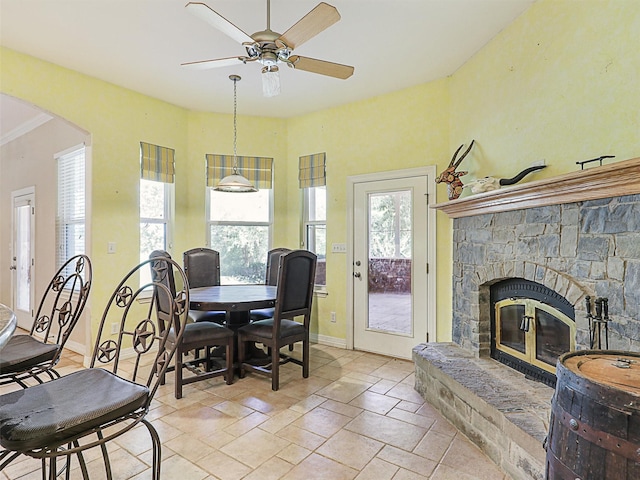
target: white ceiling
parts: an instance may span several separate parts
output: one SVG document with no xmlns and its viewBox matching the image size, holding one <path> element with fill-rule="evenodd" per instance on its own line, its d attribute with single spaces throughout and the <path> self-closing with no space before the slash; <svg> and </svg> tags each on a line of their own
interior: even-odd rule
<svg viewBox="0 0 640 480">
<path fill-rule="evenodd" d="M 206 70 L 190 70 L 180 66 L 184 62 L 243 55 L 244 47 L 184 9 L 187 0 L 0 0 L 0 42 L 3 46 L 192 110 L 231 113 L 233 109 L 233 85 L 227 76 L 238 73 L 243 79 L 238 84 L 238 113 L 274 117 L 291 117 L 383 94 L 451 75 L 489 41 L 529 7 L 536 0 L 326 0 L 339 10 L 341 20 L 295 50 L 295 54 L 355 66 L 355 74 L 346 81 L 281 66 L 281 95 L 269 98 L 262 97 L 260 65 L 252 64 Z M 266 29 L 266 0 L 201 0 L 248 34 Z M 271 30 L 282 33 L 318 4 L 318 0 L 271 0 Z M 0 104 L 0 135 L 16 125 L 7 117 L 12 108 L 3 99 Z"/>
</svg>

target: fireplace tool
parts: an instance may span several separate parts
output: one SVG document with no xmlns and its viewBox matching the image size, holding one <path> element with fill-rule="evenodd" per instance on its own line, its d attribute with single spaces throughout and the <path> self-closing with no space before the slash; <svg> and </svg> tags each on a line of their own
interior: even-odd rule
<svg viewBox="0 0 640 480">
<path fill-rule="evenodd" d="M 603 335 L 604 333 L 604 349 L 609 349 L 608 334 L 608 323 L 610 319 L 608 313 L 608 298 L 602 297 L 597 297 L 594 302 L 595 306 L 595 315 L 592 314 L 591 297 L 586 295 L 585 302 L 586 304 L 587 318 L 589 322 L 590 346 L 591 349 L 603 349 L 602 345 Z"/>
</svg>

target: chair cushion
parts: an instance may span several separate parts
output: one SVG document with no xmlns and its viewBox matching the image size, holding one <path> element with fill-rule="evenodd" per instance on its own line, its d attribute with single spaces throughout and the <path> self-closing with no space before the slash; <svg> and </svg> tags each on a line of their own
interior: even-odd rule
<svg viewBox="0 0 640 480">
<path fill-rule="evenodd" d="M 271 318 L 274 316 L 275 308 L 266 308 L 264 309 L 258 309 L 250 311 L 250 317 L 251 321 L 257 321 Z"/>
<path fill-rule="evenodd" d="M 218 340 L 227 338 L 233 336 L 233 331 L 219 324 L 211 322 L 199 322 L 195 323 L 190 323 L 186 325 L 182 341 L 186 344 L 201 342 L 205 342 L 208 340 Z M 174 331 L 172 328 L 168 338 L 170 342 L 176 341 Z"/>
<path fill-rule="evenodd" d="M 206 321 L 221 324 L 225 323 L 226 319 L 226 311 L 209 311 L 189 310 L 189 319 L 194 322 L 201 322 Z"/>
<path fill-rule="evenodd" d="M 125 380 L 106 370 L 97 367 L 83 370 L 34 386 L 0 396 L 0 445 L 6 449 L 17 451 L 24 451 L 67 443 L 66 439 L 135 411 L 146 404 L 150 390 L 145 386 Z"/>
<path fill-rule="evenodd" d="M 273 334 L 273 318 L 264 320 L 256 321 L 240 328 L 238 331 L 244 333 L 248 333 L 262 337 L 271 339 Z M 305 330 L 304 325 L 298 322 L 285 319 L 281 319 L 280 337 L 282 338 L 294 335 L 304 334 Z"/>
<path fill-rule="evenodd" d="M 28 335 L 14 335 L 7 343 L 1 351 L 0 360 L 0 373 L 5 374 L 5 373 L 20 372 L 44 362 L 52 360 L 59 348 L 59 344 L 46 344 Z"/>
</svg>

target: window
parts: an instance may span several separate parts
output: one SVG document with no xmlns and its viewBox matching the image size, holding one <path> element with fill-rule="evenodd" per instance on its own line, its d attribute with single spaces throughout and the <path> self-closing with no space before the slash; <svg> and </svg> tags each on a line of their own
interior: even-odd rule
<svg viewBox="0 0 640 480">
<path fill-rule="evenodd" d="M 315 253 L 318 258 L 315 282 L 316 287 L 322 289 L 326 287 L 326 170 L 326 153 L 319 153 L 310 155 L 299 157 L 299 186 L 303 191 L 304 196 L 303 209 L 304 248 Z"/>
<path fill-rule="evenodd" d="M 304 244 L 306 249 L 315 253 L 318 257 L 315 282 L 316 287 L 326 287 L 326 186 L 320 186 L 318 187 L 310 187 L 304 189 Z"/>
<path fill-rule="evenodd" d="M 58 269 L 72 256 L 85 253 L 85 146 L 80 146 L 57 155 L 57 184 L 58 188 L 56 230 L 56 244 L 57 248 L 56 263 Z M 64 272 L 68 274 L 73 272 Z"/>
<path fill-rule="evenodd" d="M 206 166 L 207 203 L 206 207 L 208 246 L 220 253 L 221 284 L 244 283 L 264 283 L 267 255 L 270 246 L 273 209 L 272 179 L 273 175 L 273 159 L 265 157 L 234 156 L 214 154 L 205 154 Z M 218 192 L 213 189 L 223 177 L 235 173 L 234 167 L 237 163 L 237 171 L 255 185 L 260 190 L 252 193 L 240 193 Z"/>
<path fill-rule="evenodd" d="M 220 253 L 221 284 L 246 283 L 264 283 L 267 254 L 270 245 L 272 218 L 272 189 L 262 189 L 253 193 L 232 193 L 215 191 L 212 187 L 208 187 L 208 203 L 207 207 L 208 225 L 208 242 L 210 247 Z"/>
<path fill-rule="evenodd" d="M 171 232 L 174 183 L 174 150 L 168 148 L 141 142 L 141 174 L 139 194 L 140 210 L 140 262 L 147 260 L 151 252 L 155 250 L 170 250 L 172 241 Z M 144 268 L 140 273 L 140 284 L 143 285 L 151 281 L 151 272 Z"/>
</svg>

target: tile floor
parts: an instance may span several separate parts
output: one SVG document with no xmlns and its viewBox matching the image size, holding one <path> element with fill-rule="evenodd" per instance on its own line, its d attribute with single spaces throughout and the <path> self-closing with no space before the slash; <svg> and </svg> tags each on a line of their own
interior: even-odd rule
<svg viewBox="0 0 640 480">
<path fill-rule="evenodd" d="M 272 392 L 268 378 L 252 374 L 228 387 L 221 378 L 188 385 L 181 400 L 175 400 L 170 374 L 166 385 L 159 389 L 147 418 L 152 421 L 162 440 L 162 478 L 169 480 L 269 480 L 273 479 L 300 480 L 384 479 L 479 480 L 508 480 L 507 476 L 415 392 L 412 362 L 313 344 L 310 377 L 302 380 L 300 367 L 289 363 L 282 368 L 280 391 Z M 138 427 L 109 444 L 115 479 L 150 479 L 150 442 L 146 428 Z M 40 479 L 39 462 L 25 458 L 11 464 L 0 473 L 0 479 Z M 88 454 L 91 480 L 105 477 L 99 451 Z M 62 375 L 80 368 L 81 357 L 71 353 L 65 356 L 58 369 Z M 72 471 L 72 478 L 81 478 L 78 469 Z"/>
</svg>

